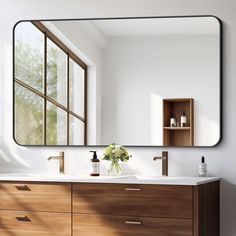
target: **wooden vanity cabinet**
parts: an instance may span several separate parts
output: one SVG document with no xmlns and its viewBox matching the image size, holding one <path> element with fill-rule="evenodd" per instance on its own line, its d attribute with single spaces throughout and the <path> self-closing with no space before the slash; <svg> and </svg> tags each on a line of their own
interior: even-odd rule
<svg viewBox="0 0 236 236">
<path fill-rule="evenodd" d="M 188 219 L 163 218 L 143 217 L 139 217 L 137 216 L 133 217 L 127 216 L 105 215 L 95 215 L 73 214 L 73 235 L 76 236 L 132 236 L 136 235 L 141 236 L 188 236 L 192 235 L 192 221 Z"/>
<path fill-rule="evenodd" d="M 1 210 L 0 210 L 0 235 L 3 236 L 50 236 L 71 236 L 71 214 L 69 213 L 46 212 L 30 211 Z"/>
<path fill-rule="evenodd" d="M 71 212 L 71 183 L 62 184 L 64 183 L 34 183 L 10 182 L 8 183 L 0 183 L 0 209 L 13 210 L 29 210 L 38 211 L 61 212 Z"/>
<path fill-rule="evenodd" d="M 156 236 L 219 236 L 219 181 L 197 186 L 152 185 L 122 184 L 88 184 L 81 183 L 77 184 L 73 184 L 73 192 L 72 196 L 73 202 L 73 236 L 129 236 L 133 235 Z"/>
<path fill-rule="evenodd" d="M 134 236 L 132 235 L 144 236 L 219 236 L 219 181 L 196 186 L 157 185 L 143 184 L 79 183 L 39 183 L 33 182 L 29 183 L 21 182 L 0 182 L 0 236 L 7 236 L 107 236 Z"/>
<path fill-rule="evenodd" d="M 40 183 L 10 182 L 3 183 L 0 183 L 0 236 L 71 236 L 71 183 Z"/>
<path fill-rule="evenodd" d="M 88 214 L 114 215 L 131 216 L 160 217 L 190 219 L 192 218 L 192 186 L 179 186 L 157 185 L 141 185 L 111 184 L 73 184 L 73 213 Z"/>
</svg>

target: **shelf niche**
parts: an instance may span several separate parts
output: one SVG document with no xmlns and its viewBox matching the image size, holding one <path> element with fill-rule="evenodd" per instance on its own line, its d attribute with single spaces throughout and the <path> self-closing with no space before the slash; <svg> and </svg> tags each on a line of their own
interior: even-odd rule
<svg viewBox="0 0 236 236">
<path fill-rule="evenodd" d="M 163 145 L 166 146 L 194 146 L 194 102 L 193 98 L 172 98 L 170 99 L 163 99 Z M 187 123 L 185 127 L 170 127 L 170 118 L 172 113 L 175 114 L 176 121 L 180 124 L 180 118 L 183 113 L 184 111 L 187 118 Z"/>
</svg>

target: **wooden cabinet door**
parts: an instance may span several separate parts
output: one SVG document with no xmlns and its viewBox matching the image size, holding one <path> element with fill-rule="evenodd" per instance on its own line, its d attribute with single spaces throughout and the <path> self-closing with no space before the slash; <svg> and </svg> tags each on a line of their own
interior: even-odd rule
<svg viewBox="0 0 236 236">
<path fill-rule="evenodd" d="M 121 184 L 73 184 L 73 213 L 99 214 L 137 216 L 158 217 L 177 218 L 192 219 L 192 206 L 193 208 L 192 199 L 192 186 L 181 186 L 159 185 L 139 185 L 135 184 L 133 185 Z"/>
<path fill-rule="evenodd" d="M 25 183 L 17 182 L 13 183 L 9 182 L 10 183 L 0 183 L 0 209 L 17 210 L 30 210 L 41 211 L 64 212 L 71 212 L 71 184 L 63 183 Z"/>
<path fill-rule="evenodd" d="M 135 236 L 133 235 L 140 236 L 192 236 L 192 220 L 188 219 L 180 219 L 158 218 L 138 217 L 97 215 L 77 214 L 73 214 L 73 236 Z"/>
<path fill-rule="evenodd" d="M 6 210 L 0 210 L 0 235 L 3 236 L 71 236 L 71 213 L 63 213 L 41 212 L 18 211 Z"/>
</svg>

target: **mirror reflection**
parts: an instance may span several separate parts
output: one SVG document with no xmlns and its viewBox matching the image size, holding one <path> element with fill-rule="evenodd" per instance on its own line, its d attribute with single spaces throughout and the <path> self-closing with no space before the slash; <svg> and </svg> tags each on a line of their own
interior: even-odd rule
<svg viewBox="0 0 236 236">
<path fill-rule="evenodd" d="M 220 140 L 220 23 L 215 17 L 201 17 L 139 18 L 36 21 L 23 21 L 18 23 L 14 30 L 14 140 L 21 145 L 107 145 L 111 143 L 118 143 L 129 146 L 213 146 Z"/>
</svg>

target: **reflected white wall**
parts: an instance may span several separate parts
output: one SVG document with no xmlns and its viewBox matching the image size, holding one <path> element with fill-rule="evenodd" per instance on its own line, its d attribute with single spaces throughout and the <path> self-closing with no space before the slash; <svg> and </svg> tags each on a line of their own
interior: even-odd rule
<svg viewBox="0 0 236 236">
<path fill-rule="evenodd" d="M 150 133 L 150 145 L 163 145 L 163 97 L 160 96 L 154 93 L 151 93 L 150 96 L 150 105 L 151 103 L 150 110 L 150 128 L 151 126 Z"/>
<path fill-rule="evenodd" d="M 214 34 L 210 35 L 197 35 L 172 35 L 150 36 L 131 36 L 109 37 L 107 41 L 107 46 L 103 51 L 102 75 L 103 95 L 102 101 L 103 103 L 103 143 L 117 142 L 129 145 L 163 145 L 162 135 L 162 98 L 194 98 L 194 145 L 199 146 L 211 146 L 216 144 L 219 139 L 219 119 L 220 115 L 219 108 L 219 35 Z M 211 121 L 218 125 L 212 126 Z M 180 123 L 180 117 L 175 117 L 177 118 Z"/>
</svg>

